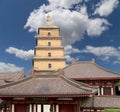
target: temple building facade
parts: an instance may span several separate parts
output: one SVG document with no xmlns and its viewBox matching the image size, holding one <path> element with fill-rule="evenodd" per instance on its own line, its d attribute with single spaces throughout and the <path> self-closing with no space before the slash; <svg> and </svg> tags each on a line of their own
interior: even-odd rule
<svg viewBox="0 0 120 112">
<path fill-rule="evenodd" d="M 0 74 L 1 81 L 0 84 L 0 103 L 1 101 L 0 108 L 0 112 L 102 112 L 108 108 L 120 108 L 120 90 L 118 84 L 120 80 L 120 74 L 107 70 L 97 65 L 94 59 L 90 61 L 82 62 L 77 62 L 73 60 L 71 65 L 66 66 L 66 60 L 64 54 L 64 48 L 62 45 L 62 40 L 60 34 L 60 28 L 54 25 L 51 20 L 50 16 L 48 14 L 47 18 L 46 23 L 38 29 L 38 34 L 36 38 L 36 46 L 34 50 L 33 64 L 33 68 L 30 73 L 28 77 L 25 77 L 23 71 L 18 73 L 6 73 L 9 75 Z"/>
</svg>

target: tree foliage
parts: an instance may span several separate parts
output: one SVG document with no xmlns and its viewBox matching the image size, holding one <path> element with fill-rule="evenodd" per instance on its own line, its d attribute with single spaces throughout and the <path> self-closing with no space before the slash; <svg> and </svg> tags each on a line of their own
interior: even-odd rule
<svg viewBox="0 0 120 112">
<path fill-rule="evenodd" d="M 105 109 L 104 112 L 120 112 L 120 109 Z"/>
</svg>

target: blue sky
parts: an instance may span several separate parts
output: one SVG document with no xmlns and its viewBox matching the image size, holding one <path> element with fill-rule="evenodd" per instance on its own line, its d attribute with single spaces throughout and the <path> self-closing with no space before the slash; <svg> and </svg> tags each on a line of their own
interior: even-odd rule
<svg viewBox="0 0 120 112">
<path fill-rule="evenodd" d="M 63 42 L 65 49 L 65 56 L 67 59 L 67 64 L 70 64 L 71 60 L 74 59 L 78 61 L 89 61 L 93 58 L 95 58 L 97 64 L 107 69 L 120 73 L 120 15 L 120 4 L 119 0 L 96 0 L 98 1 L 90 0 L 47 0 L 7 0 L 0 0 L 0 58 L 0 72 L 15 72 L 24 69 L 26 75 L 28 75 L 30 70 L 32 68 L 32 64 L 33 50 L 35 46 L 35 37 L 37 34 L 37 28 L 43 25 L 45 21 L 48 14 L 50 14 L 51 18 L 55 25 L 59 26 L 61 29 L 61 34 Z"/>
</svg>

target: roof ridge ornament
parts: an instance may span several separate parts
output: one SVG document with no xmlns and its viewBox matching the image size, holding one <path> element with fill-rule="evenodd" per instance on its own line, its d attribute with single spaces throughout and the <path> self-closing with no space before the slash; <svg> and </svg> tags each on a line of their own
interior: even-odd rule
<svg viewBox="0 0 120 112">
<path fill-rule="evenodd" d="M 47 19 L 45 25 L 46 26 L 54 26 L 51 20 L 51 18 L 49 14 L 47 15 Z"/>
<path fill-rule="evenodd" d="M 51 21 L 51 18 L 49 14 L 47 16 L 47 21 Z"/>
<path fill-rule="evenodd" d="M 72 62 L 72 64 L 76 64 L 77 63 L 75 59 L 73 57 Z"/>
<path fill-rule="evenodd" d="M 91 63 L 95 63 L 95 59 L 93 58 L 92 57 Z"/>
<path fill-rule="evenodd" d="M 58 75 L 60 76 L 64 76 L 64 70 L 62 69 L 58 69 Z"/>
<path fill-rule="evenodd" d="M 58 26 L 54 25 L 53 21 L 52 20 L 50 15 L 48 13 L 46 19 L 46 20 L 43 26 L 39 27 L 42 28 L 60 28 Z"/>
</svg>

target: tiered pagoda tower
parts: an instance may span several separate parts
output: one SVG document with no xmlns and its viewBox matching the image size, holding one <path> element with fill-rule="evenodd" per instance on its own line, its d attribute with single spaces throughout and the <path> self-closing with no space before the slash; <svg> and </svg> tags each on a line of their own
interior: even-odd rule
<svg viewBox="0 0 120 112">
<path fill-rule="evenodd" d="M 66 65 L 66 60 L 64 56 L 64 48 L 61 44 L 60 28 L 54 25 L 51 20 L 50 16 L 48 14 L 47 19 L 47 20 L 45 24 L 45 25 L 39 28 L 38 29 L 38 36 L 36 38 L 36 45 L 34 55 L 33 62 L 34 72 L 37 74 L 51 72 L 56 71 L 61 68 L 64 68 Z"/>
</svg>

